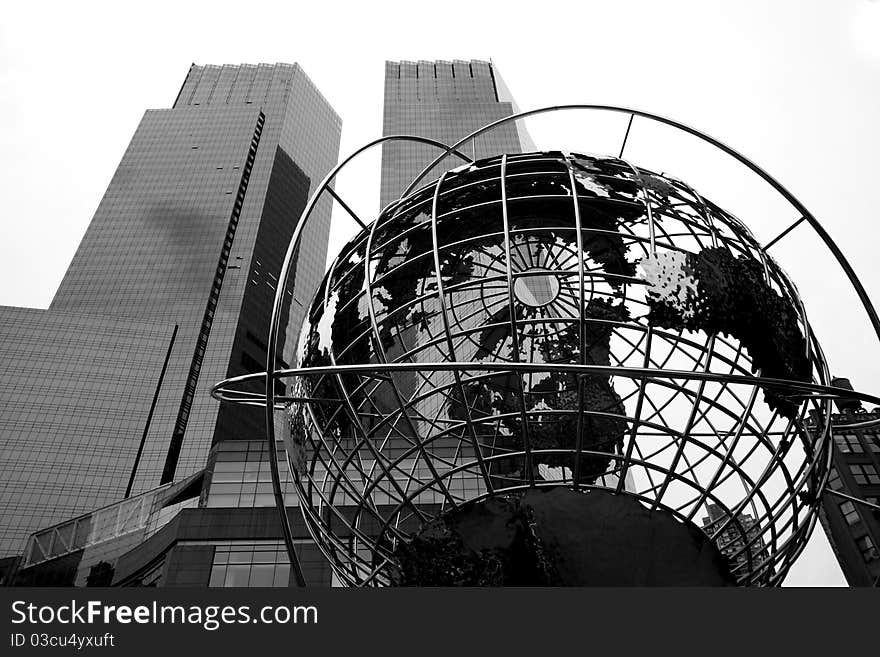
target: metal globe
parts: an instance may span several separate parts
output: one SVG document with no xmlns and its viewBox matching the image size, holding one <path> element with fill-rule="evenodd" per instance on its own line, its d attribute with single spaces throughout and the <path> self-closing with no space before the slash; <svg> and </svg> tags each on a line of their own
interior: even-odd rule
<svg viewBox="0 0 880 657">
<path fill-rule="evenodd" d="M 623 160 L 557 152 L 498 156 L 448 171 L 435 182 L 390 205 L 340 252 L 311 303 L 299 342 L 296 367 L 307 373 L 292 380 L 285 441 L 305 521 L 342 581 L 354 585 L 399 583 L 409 545 L 445 517 L 485 500 L 511 500 L 529 490 L 561 487 L 588 495 L 604 491 L 631 498 L 648 510 L 670 514 L 679 522 L 699 527 L 725 557 L 738 584 L 771 585 L 781 581 L 812 528 L 827 467 L 827 402 L 803 392 L 812 384 L 829 385 L 827 368 L 794 286 L 740 221 L 677 179 L 640 169 Z"/>
</svg>

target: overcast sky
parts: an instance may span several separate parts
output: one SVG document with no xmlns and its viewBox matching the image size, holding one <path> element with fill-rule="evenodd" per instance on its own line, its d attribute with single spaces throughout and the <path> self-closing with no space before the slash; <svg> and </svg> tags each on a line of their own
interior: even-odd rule
<svg viewBox="0 0 880 657">
<path fill-rule="evenodd" d="M 756 161 L 800 198 L 840 245 L 873 299 L 879 300 L 877 163 L 880 141 L 880 3 L 867 0 L 698 2 L 639 1 L 441 2 L 178 2 L 143 3 L 23 2 L 6 4 L 0 30 L 0 185 L 2 196 L 0 252 L 0 304 L 46 308 L 145 109 L 171 106 L 190 64 L 299 62 L 343 119 L 342 154 L 381 134 L 383 62 L 387 59 L 493 59 L 521 109 L 566 103 L 601 103 L 635 107 L 674 118 L 711 134 Z M 835 374 L 849 376 L 858 390 L 878 393 L 878 340 L 836 264 L 804 223 L 770 251 L 800 287 L 811 320 Z M 636 120 L 626 151 L 631 161 L 684 178 L 700 192 L 741 217 L 764 242 L 773 237 L 798 216 L 740 168 L 687 139 Z M 625 119 L 581 115 L 526 124 L 539 146 L 615 154 L 625 127 Z M 838 586 L 844 581 L 821 531 L 817 531 L 787 583 Z M 352 170 L 339 189 L 367 217 L 378 205 L 378 174 L 375 157 Z M 351 234 L 352 225 L 343 220 L 334 225 L 332 252 Z"/>
</svg>

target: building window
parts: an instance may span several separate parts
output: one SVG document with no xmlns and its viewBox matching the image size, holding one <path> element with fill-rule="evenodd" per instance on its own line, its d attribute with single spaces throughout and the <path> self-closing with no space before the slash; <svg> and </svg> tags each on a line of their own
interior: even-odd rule
<svg viewBox="0 0 880 657">
<path fill-rule="evenodd" d="M 869 535 L 864 536 L 856 539 L 856 543 L 862 555 L 864 561 L 868 563 L 879 558 L 880 557 L 872 540 Z"/>
<path fill-rule="evenodd" d="M 844 453 L 863 453 L 864 451 L 863 447 L 857 436 L 854 434 L 844 434 L 840 435 L 835 435 L 834 440 L 839 450 Z"/>
<path fill-rule="evenodd" d="M 216 455 L 206 506 L 211 507 L 252 507 L 275 506 L 275 501 L 265 441 L 229 441 L 228 448 L 221 444 Z M 282 487 L 288 506 L 297 506 L 298 499 L 283 450 L 278 451 L 278 462 Z"/>
<path fill-rule="evenodd" d="M 869 464 L 850 464 L 849 467 L 856 482 L 860 485 L 880 485 L 880 476 L 874 466 Z"/>
<path fill-rule="evenodd" d="M 848 525 L 854 525 L 860 521 L 860 517 L 854 505 L 851 501 L 845 501 L 839 504 L 842 514 Z"/>
<path fill-rule="evenodd" d="M 869 446 L 870 451 L 877 453 L 880 453 L 880 436 L 875 433 L 864 433 L 863 435 L 866 441 Z"/>
<path fill-rule="evenodd" d="M 843 489 L 843 486 L 838 472 L 836 468 L 832 467 L 830 470 L 828 480 L 828 487 L 835 491 L 839 491 Z"/>
<path fill-rule="evenodd" d="M 286 550 L 282 543 L 277 541 L 247 543 L 243 542 L 232 542 L 216 545 L 209 586 L 214 587 L 285 587 L 289 586 L 290 565 Z"/>
</svg>

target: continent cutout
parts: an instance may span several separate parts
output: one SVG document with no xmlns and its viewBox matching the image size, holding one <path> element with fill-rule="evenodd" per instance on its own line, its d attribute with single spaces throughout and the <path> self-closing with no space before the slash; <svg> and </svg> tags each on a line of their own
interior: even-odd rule
<svg viewBox="0 0 880 657">
<path fill-rule="evenodd" d="M 765 279 L 764 267 L 760 261 L 742 256 L 736 256 L 725 248 L 712 247 L 697 253 L 666 252 L 646 257 L 639 263 L 648 286 L 649 324 L 662 328 L 697 331 L 701 330 L 710 335 L 719 334 L 728 335 L 740 341 L 750 355 L 752 372 L 765 377 L 807 382 L 811 381 L 811 369 L 807 354 L 806 341 L 798 323 L 798 313 L 792 302 L 772 289 Z M 763 397 L 770 408 L 791 419 L 796 417 L 798 405 L 785 398 L 782 390 L 766 385 Z"/>
</svg>

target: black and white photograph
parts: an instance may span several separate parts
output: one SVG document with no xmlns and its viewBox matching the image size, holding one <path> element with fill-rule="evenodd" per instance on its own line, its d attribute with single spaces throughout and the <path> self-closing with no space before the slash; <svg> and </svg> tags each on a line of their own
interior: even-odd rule
<svg viewBox="0 0 880 657">
<path fill-rule="evenodd" d="M 577 624 L 572 608 L 725 609 L 689 625 L 724 625 L 750 608 L 809 617 L 877 610 L 880 581 L 880 314 L 878 155 L 880 151 L 880 0 L 433 2 L 62 2 L 4 3 L 0 32 L 0 579 L 8 641 L 4 653 L 95 650 L 133 654 L 180 631 L 216 654 L 296 645 L 296 636 L 336 635 L 344 643 L 385 623 L 422 628 L 495 625 L 505 606 L 535 608 L 531 629 Z M 406 648 L 376 637 L 383 653 Z"/>
</svg>

